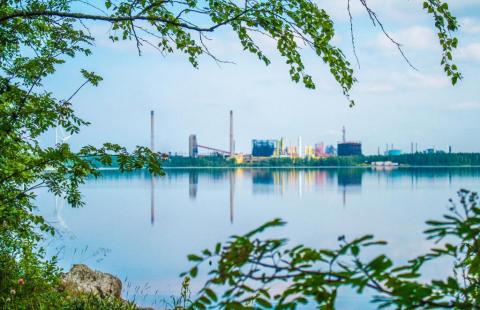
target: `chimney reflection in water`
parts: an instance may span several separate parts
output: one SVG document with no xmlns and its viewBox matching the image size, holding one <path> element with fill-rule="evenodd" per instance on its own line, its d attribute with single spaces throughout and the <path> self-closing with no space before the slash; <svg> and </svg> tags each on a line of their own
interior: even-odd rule
<svg viewBox="0 0 480 310">
<path fill-rule="evenodd" d="M 151 175 L 151 213 L 151 224 L 153 227 L 155 220 L 155 179 L 153 175 Z"/>
<path fill-rule="evenodd" d="M 228 172 L 229 182 L 229 202 L 230 222 L 233 223 L 234 221 L 234 211 L 235 189 L 235 185 L 236 171 L 234 169 Z M 199 177 L 198 175 L 198 171 L 194 170 L 189 172 L 189 196 L 191 200 L 196 200 L 198 189 L 198 181 Z"/>
<path fill-rule="evenodd" d="M 234 205 L 235 185 L 235 170 L 231 170 L 229 174 L 229 194 L 230 218 L 230 222 L 233 223 L 234 219 Z"/>
</svg>

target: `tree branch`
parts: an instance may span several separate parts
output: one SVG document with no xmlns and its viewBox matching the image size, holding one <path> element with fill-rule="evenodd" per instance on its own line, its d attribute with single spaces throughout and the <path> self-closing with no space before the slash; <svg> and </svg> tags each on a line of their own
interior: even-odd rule
<svg viewBox="0 0 480 310">
<path fill-rule="evenodd" d="M 166 19 L 158 16 L 146 16 L 142 15 L 126 16 L 110 16 L 89 14 L 55 11 L 18 11 L 4 15 L 0 17 L 0 23 L 3 23 L 11 19 L 16 18 L 34 19 L 35 18 L 44 16 L 48 17 L 50 16 L 79 19 L 107 21 L 112 23 L 128 21 L 132 22 L 138 20 L 143 21 L 160 22 L 171 25 L 201 32 L 212 32 L 216 29 L 233 21 L 238 19 L 249 11 L 249 9 L 245 9 L 238 14 L 230 18 L 209 27 L 201 27 L 173 20 Z"/>
</svg>

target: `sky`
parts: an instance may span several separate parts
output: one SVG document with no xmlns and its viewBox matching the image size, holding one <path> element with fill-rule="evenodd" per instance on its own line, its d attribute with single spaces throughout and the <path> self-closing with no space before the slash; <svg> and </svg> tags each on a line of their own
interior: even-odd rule
<svg viewBox="0 0 480 310">
<path fill-rule="evenodd" d="M 457 34 L 460 42 L 454 58 L 465 78 L 453 87 L 440 66 L 441 54 L 431 16 L 421 9 L 422 1 L 386 0 L 369 0 L 369 6 L 377 12 L 390 35 L 401 43 L 406 54 L 418 71 L 411 69 L 395 48 L 371 22 L 356 0 L 352 0 L 353 23 L 359 67 L 353 57 L 346 0 L 317 0 L 319 6 L 324 8 L 334 19 L 336 31 L 334 43 L 342 49 L 355 70 L 354 74 L 358 81 L 351 93 L 356 105 L 351 108 L 324 63 L 307 48 L 302 49 L 307 72 L 312 75 L 317 88 L 313 91 L 290 81 L 287 66 L 275 50 L 274 41 L 261 37 L 255 37 L 273 62 L 267 67 L 253 55 L 243 51 L 234 34 L 227 27 L 212 35 L 208 48 L 219 58 L 235 62 L 235 64 L 218 64 L 207 56 L 201 56 L 199 69 L 192 68 L 183 54 L 162 55 L 154 49 L 145 46 L 142 56 L 138 56 L 134 42 L 111 43 L 108 39 L 108 24 L 88 24 L 96 39 L 92 57 L 76 57 L 58 68 L 58 73 L 47 80 L 46 85 L 60 99 L 69 97 L 82 82 L 80 71 L 83 68 L 100 74 L 104 79 L 98 87 L 86 87 L 74 98 L 73 103 L 78 115 L 92 123 L 68 141 L 75 148 L 87 144 L 98 145 L 107 141 L 121 144 L 131 149 L 137 145 L 149 145 L 150 110 L 154 110 L 156 115 L 155 142 L 158 152 L 188 153 L 188 135 L 196 133 L 199 144 L 228 150 L 229 110 L 233 110 L 236 152 L 251 153 L 251 139 L 277 139 L 284 137 L 288 144 L 296 144 L 300 135 L 305 146 L 320 142 L 334 144 L 341 139 L 342 126 L 346 126 L 347 140 L 362 141 L 364 154 L 376 154 L 379 146 L 383 152 L 387 143 L 408 152 L 411 142 L 417 142 L 419 149 L 433 148 L 446 150 L 451 145 L 454 152 L 480 152 L 480 88 L 478 84 L 480 65 L 480 2 L 476 0 L 450 1 L 450 8 L 460 21 L 461 29 Z M 54 134 L 44 136 L 44 142 L 54 141 Z"/>
</svg>

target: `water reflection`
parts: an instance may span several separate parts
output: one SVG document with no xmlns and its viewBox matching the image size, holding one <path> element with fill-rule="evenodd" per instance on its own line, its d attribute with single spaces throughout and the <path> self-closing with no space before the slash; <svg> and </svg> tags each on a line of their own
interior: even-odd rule
<svg viewBox="0 0 480 310">
<path fill-rule="evenodd" d="M 63 219 L 75 239 L 66 237 L 59 242 L 63 246 L 62 267 L 70 268 L 70 264 L 87 259 L 90 267 L 131 279 L 138 285 L 148 283 L 163 296 L 177 294 L 182 280 L 177 275 L 191 267 L 186 258 L 188 254 L 197 252 L 231 236 L 245 233 L 274 218 L 283 218 L 289 225 L 270 232 L 268 236 L 287 237 L 294 244 L 303 244 L 320 248 L 336 246 L 339 234 L 354 238 L 366 234 L 374 234 L 378 239 L 390 241 L 385 253 L 395 260 L 405 261 L 423 253 L 431 246 L 422 236 L 426 220 L 437 218 L 445 209 L 449 198 L 455 198 L 455 191 L 461 188 L 476 190 L 480 187 L 480 168 L 402 168 L 390 171 L 377 171 L 366 168 L 299 169 L 166 169 L 167 176 L 154 178 L 146 171 L 124 174 L 114 171 L 103 171 L 103 178 L 91 179 L 81 187 L 87 207 L 75 209 L 59 205 L 54 210 L 54 196 L 39 195 L 38 205 L 52 206 L 47 213 L 52 221 Z M 343 295 L 339 309 L 370 309 L 371 305 L 367 303 L 359 305 L 359 300 Z M 86 252 L 96 253 L 96 249 L 112 249 L 108 258 L 102 253 L 93 259 Z M 192 280 L 192 291 L 199 289 L 205 279 Z M 440 267 L 430 272 L 436 277 L 444 268 Z M 89 251 L 78 250 L 87 246 Z M 144 306 L 152 306 L 146 301 Z"/>
<path fill-rule="evenodd" d="M 342 203 L 345 207 L 347 203 L 347 194 L 357 192 L 360 190 L 362 183 L 362 177 L 365 169 L 346 168 L 344 169 L 338 170 L 337 175 L 337 184 L 340 191 L 342 195 Z"/>
<path fill-rule="evenodd" d="M 188 172 L 189 178 L 189 195 L 190 199 L 195 200 L 197 196 L 198 184 L 198 170 L 195 170 L 195 169 Z"/>
<path fill-rule="evenodd" d="M 55 212 L 56 222 L 61 230 L 68 230 L 68 226 L 63 217 L 62 214 L 64 207 L 65 200 L 63 198 L 56 196 L 55 197 Z"/>
<path fill-rule="evenodd" d="M 451 188 L 454 178 L 473 177 L 480 178 L 480 168 L 415 168 L 388 170 L 374 170 L 367 168 L 300 169 L 238 168 L 240 169 L 167 169 L 166 177 L 156 178 L 144 171 L 126 174 L 122 174 L 116 171 L 106 171 L 102 173 L 103 177 L 94 181 L 99 184 L 120 178 L 134 181 L 140 179 L 150 179 L 150 224 L 155 225 L 155 193 L 159 188 L 180 182 L 187 177 L 188 183 L 188 196 L 191 201 L 195 201 L 199 191 L 209 186 L 215 186 L 219 184 L 228 184 L 228 195 L 229 219 L 232 224 L 234 220 L 235 192 L 238 181 L 251 183 L 251 190 L 253 195 L 285 195 L 289 193 L 294 193 L 301 198 L 303 194 L 321 191 L 328 187 L 336 187 L 344 206 L 347 206 L 348 195 L 355 195 L 360 193 L 365 177 L 375 180 L 377 184 L 387 184 L 387 186 L 393 186 L 402 179 L 410 179 L 410 189 L 415 190 L 421 180 L 425 181 L 430 184 L 446 181 Z M 61 207 L 57 207 L 58 222 L 64 223 L 61 219 Z"/>
<path fill-rule="evenodd" d="M 234 210 L 235 182 L 235 176 L 236 172 L 235 170 L 231 170 L 229 173 L 229 202 L 230 218 L 230 222 L 233 223 L 234 221 Z"/>
<path fill-rule="evenodd" d="M 152 174 L 150 177 L 151 189 L 151 198 L 150 217 L 151 225 L 154 225 L 155 219 L 155 178 Z"/>
</svg>

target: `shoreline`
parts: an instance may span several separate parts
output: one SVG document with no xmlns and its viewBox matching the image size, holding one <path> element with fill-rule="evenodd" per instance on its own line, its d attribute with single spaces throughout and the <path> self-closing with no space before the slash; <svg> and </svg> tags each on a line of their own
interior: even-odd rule
<svg viewBox="0 0 480 310">
<path fill-rule="evenodd" d="M 353 168 L 358 169 L 367 169 L 386 170 L 390 169 L 380 169 L 370 166 L 167 166 L 161 168 L 165 170 L 182 169 L 342 169 L 346 168 L 351 169 Z M 435 165 L 417 166 L 404 165 L 395 167 L 389 170 L 403 169 L 408 168 L 408 169 L 429 168 L 480 168 L 480 165 L 445 165 L 437 166 Z M 108 168 L 104 170 L 119 170 L 116 168 Z"/>
</svg>

